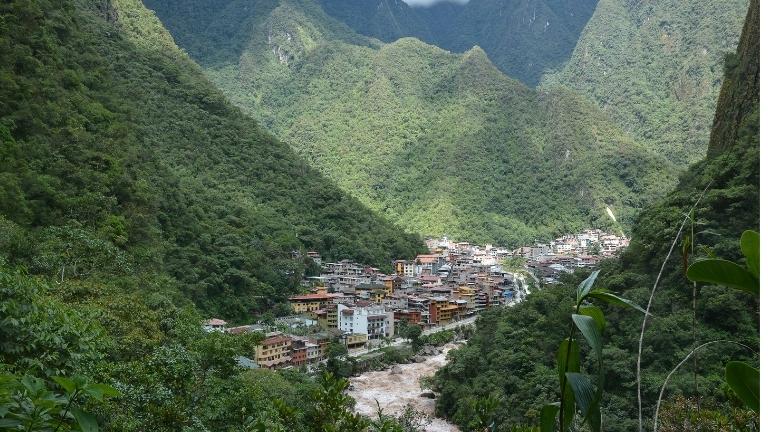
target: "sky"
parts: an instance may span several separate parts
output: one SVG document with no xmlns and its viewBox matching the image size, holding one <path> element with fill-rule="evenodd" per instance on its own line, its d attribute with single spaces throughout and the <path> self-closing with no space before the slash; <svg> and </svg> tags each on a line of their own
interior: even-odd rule
<svg viewBox="0 0 768 432">
<path fill-rule="evenodd" d="M 465 4 L 469 2 L 469 0 L 402 0 L 411 6 L 431 6 L 434 4 L 442 2 L 450 2 L 454 3 Z"/>
</svg>

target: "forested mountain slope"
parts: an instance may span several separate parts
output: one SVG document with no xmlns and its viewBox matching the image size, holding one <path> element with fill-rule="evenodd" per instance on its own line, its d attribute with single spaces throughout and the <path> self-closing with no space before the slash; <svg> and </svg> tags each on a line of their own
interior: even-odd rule
<svg viewBox="0 0 768 432">
<path fill-rule="evenodd" d="M 472 240 L 514 244 L 590 225 L 613 226 L 604 211 L 610 205 L 624 229 L 629 228 L 636 212 L 673 183 L 670 166 L 627 137 L 596 108 L 581 97 L 564 89 L 538 93 L 499 72 L 478 46 L 463 54 L 452 54 L 409 37 L 387 45 L 361 37 L 324 14 L 319 5 L 313 0 L 281 0 L 278 6 L 261 10 L 259 15 L 248 19 L 250 35 L 238 60 L 228 65 L 213 65 L 202 46 L 208 41 L 227 36 L 222 31 L 211 37 L 209 30 L 227 28 L 228 15 L 215 13 L 235 6 L 215 8 L 205 1 L 176 8 L 177 1 L 146 0 L 181 42 L 187 40 L 210 76 L 226 95 L 289 143 L 314 166 L 337 182 L 342 188 L 401 227 L 424 234 L 449 235 Z M 206 23 L 185 11 L 187 6 L 199 15 L 219 17 Z M 245 34 L 245 30 L 234 28 L 234 34 Z"/>
<path fill-rule="evenodd" d="M 562 85 L 590 97 L 619 125 L 631 135 L 671 161 L 686 166 L 704 157 L 717 97 L 721 83 L 721 72 L 724 55 L 735 49 L 748 4 L 748 0 L 728 0 L 724 1 L 696 0 L 687 1 L 663 0 L 650 2 L 619 0 L 600 0 L 591 19 L 584 29 L 569 61 L 560 71 L 546 76 L 542 80 L 545 86 Z"/>
<path fill-rule="evenodd" d="M 500 70 L 530 86 L 535 86 L 545 71 L 559 67 L 568 60 L 584 26 L 592 15 L 598 0 L 473 0 L 467 4 L 441 2 L 429 7 L 411 7 L 401 0 L 320 0 L 326 12 L 347 24 L 360 33 L 388 42 L 404 37 L 414 37 L 456 53 L 464 52 L 477 45 L 484 49 L 492 61 Z"/>
<path fill-rule="evenodd" d="M 732 289 L 699 285 L 694 328 L 693 286 L 685 277 L 685 262 L 712 255 L 735 260 L 742 259 L 737 240 L 745 229 L 759 229 L 759 3 L 753 0 L 736 55 L 729 56 L 707 158 L 693 165 L 682 178 L 679 186 L 662 200 L 642 212 L 635 227 L 631 245 L 621 257 L 603 264 L 597 283 L 645 306 L 661 264 L 682 222 L 685 234 L 674 248 L 653 302 L 651 319 L 644 338 L 643 375 L 644 418 L 650 423 L 661 383 L 678 362 L 700 343 L 722 339 L 737 341 L 757 349 L 759 342 L 756 297 Z M 555 399 L 558 386 L 555 355 L 559 342 L 567 335 L 575 286 L 586 274 L 574 276 L 570 282 L 531 294 L 523 304 L 486 313 L 478 319 L 478 331 L 465 348 L 450 353 L 450 363 L 435 377 L 440 391 L 438 410 L 465 428 L 475 422 L 472 406 L 478 398 L 494 395 L 501 401 L 495 413 L 500 428 L 517 423 L 537 424 L 540 407 Z M 756 420 L 724 386 L 724 368 L 726 361 L 741 358 L 755 362 L 749 351 L 728 345 L 712 345 L 699 352 L 696 362 L 687 362 L 670 381 L 662 409 L 661 430 L 683 430 L 700 427 L 704 430 L 756 430 L 749 425 Z M 603 354 L 607 372 L 603 410 L 605 430 L 620 431 L 637 430 L 636 376 L 634 372 L 642 314 L 608 306 Z M 696 421 L 696 392 L 701 396 L 702 416 Z M 594 370 L 596 360 L 590 354 L 586 362 L 586 370 Z M 684 256 L 686 237 L 694 243 L 689 256 Z M 693 208 L 692 221 L 683 218 Z"/>
<path fill-rule="evenodd" d="M 307 264 L 293 255 L 314 248 L 328 258 L 350 258 L 387 267 L 392 259 L 410 257 L 423 248 L 419 238 L 405 233 L 375 215 L 304 163 L 292 150 L 255 124 L 208 82 L 196 64 L 179 50 L 160 22 L 136 0 L 94 2 L 12 2 L 3 6 L 0 102 L 0 180 L 0 258 L 11 265 L 26 265 L 30 272 L 59 279 L 124 278 L 128 289 L 179 290 L 207 311 L 236 319 L 280 301 L 296 290 Z"/>
</svg>

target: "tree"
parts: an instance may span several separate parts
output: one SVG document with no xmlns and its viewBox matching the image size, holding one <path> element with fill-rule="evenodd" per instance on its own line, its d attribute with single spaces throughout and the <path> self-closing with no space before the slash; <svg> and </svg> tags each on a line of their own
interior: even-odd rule
<svg viewBox="0 0 768 432">
<path fill-rule="evenodd" d="M 422 330 L 420 326 L 415 324 L 409 324 L 405 329 L 403 336 L 409 340 L 414 350 L 416 350 L 420 347 L 421 343 L 421 338 Z"/>
</svg>

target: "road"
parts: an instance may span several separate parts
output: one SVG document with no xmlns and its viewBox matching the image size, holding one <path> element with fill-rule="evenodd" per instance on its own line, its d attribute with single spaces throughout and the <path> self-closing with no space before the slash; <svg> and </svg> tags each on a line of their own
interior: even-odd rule
<svg viewBox="0 0 768 432">
<path fill-rule="evenodd" d="M 429 335 L 440 331 L 453 329 L 460 326 L 473 324 L 477 317 L 477 315 L 472 316 L 472 317 L 450 323 L 443 326 L 434 327 L 423 331 L 422 335 Z M 350 351 L 348 355 L 351 357 L 359 357 L 378 350 L 381 347 L 375 347 L 371 348 L 367 348 Z M 397 338 L 388 346 L 400 346 L 408 343 L 408 340 L 404 338 Z"/>
</svg>

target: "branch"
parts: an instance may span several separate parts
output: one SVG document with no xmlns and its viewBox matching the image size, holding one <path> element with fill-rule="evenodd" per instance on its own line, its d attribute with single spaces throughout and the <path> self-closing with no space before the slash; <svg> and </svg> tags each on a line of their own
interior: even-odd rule
<svg viewBox="0 0 768 432">
<path fill-rule="evenodd" d="M 643 342 L 648 319 L 655 294 L 665 267 L 684 228 L 686 223 L 690 218 L 692 213 L 708 190 L 713 181 L 710 181 L 691 208 L 685 216 L 664 260 L 662 264 L 652 289 L 650 295 L 642 323 L 638 346 L 638 354 L 636 367 L 637 385 L 638 413 L 638 431 L 643 432 L 642 413 L 641 376 L 641 365 Z"/>
<path fill-rule="evenodd" d="M 707 346 L 718 343 L 725 343 L 734 344 L 746 348 L 755 353 L 755 351 L 750 347 L 742 343 L 728 340 L 715 340 L 702 344 L 695 348 L 680 362 L 672 370 L 667 376 L 660 390 L 658 399 L 657 401 L 654 419 L 654 432 L 657 432 L 658 422 L 658 418 L 660 407 L 663 397 L 664 391 L 670 379 L 675 372 L 690 358 L 699 350 Z"/>
</svg>

